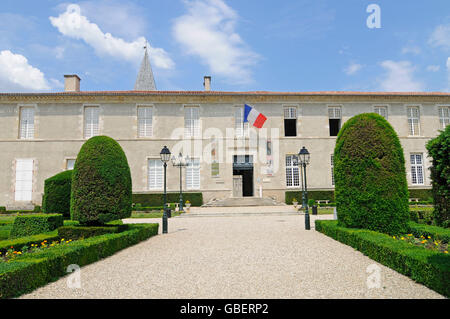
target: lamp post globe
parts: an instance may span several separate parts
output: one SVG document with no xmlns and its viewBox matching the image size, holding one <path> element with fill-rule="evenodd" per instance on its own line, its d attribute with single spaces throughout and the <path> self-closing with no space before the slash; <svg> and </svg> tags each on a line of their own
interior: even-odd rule
<svg viewBox="0 0 450 319">
<path fill-rule="evenodd" d="M 164 170 L 164 199 L 163 214 L 162 221 L 163 225 L 163 229 L 162 231 L 163 233 L 167 233 L 168 229 L 168 224 L 167 220 L 168 216 L 167 207 L 167 202 L 166 181 L 166 175 L 167 163 L 170 159 L 171 154 L 169 149 L 165 146 L 164 146 L 160 153 L 161 161 L 163 162 Z"/>
<path fill-rule="evenodd" d="M 305 207 L 305 229 L 308 230 L 310 229 L 310 220 L 308 208 L 307 189 L 306 168 L 306 167 L 310 162 L 310 154 L 307 149 L 303 146 L 299 153 L 298 152 L 299 159 L 299 163 L 303 168 L 304 185 L 303 196 L 303 207 Z"/>
</svg>

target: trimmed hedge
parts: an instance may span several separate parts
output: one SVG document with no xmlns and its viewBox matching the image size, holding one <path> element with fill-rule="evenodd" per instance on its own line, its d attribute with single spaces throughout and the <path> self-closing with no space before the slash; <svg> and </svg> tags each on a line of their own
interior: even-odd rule
<svg viewBox="0 0 450 319">
<path fill-rule="evenodd" d="M 138 243 L 151 237 L 158 234 L 158 224 L 142 224 L 140 225 L 131 225 L 129 230 L 121 233 L 111 234 L 107 234 L 73 242 L 69 244 L 56 246 L 34 253 L 27 253 L 7 263 L 0 263 L 0 298 L 13 298 L 29 292 L 52 281 L 56 280 L 62 276 L 67 275 L 67 267 L 73 263 L 81 267 L 112 255 L 118 251 Z"/>
<path fill-rule="evenodd" d="M 16 217 L 10 235 L 11 238 L 15 238 L 20 237 L 33 235 L 53 231 L 59 227 L 63 226 L 63 216 L 60 214 L 41 214 L 39 215 L 21 215 Z"/>
<path fill-rule="evenodd" d="M 413 234 L 416 237 L 424 236 L 425 237 L 430 237 L 434 240 L 440 240 L 444 243 L 449 243 L 450 239 L 450 229 L 445 228 L 441 227 L 422 224 L 421 224 L 414 222 L 410 222 L 408 223 L 409 229 L 409 233 Z"/>
<path fill-rule="evenodd" d="M 87 238 L 112 233 L 119 233 L 125 231 L 129 228 L 127 224 L 122 225 L 111 225 L 98 227 L 92 226 L 64 226 L 58 228 L 58 236 L 61 238 L 76 240 L 82 238 Z"/>
<path fill-rule="evenodd" d="M 394 239 L 388 235 L 368 230 L 347 228 L 338 226 L 337 221 L 327 220 L 315 220 L 315 227 L 316 230 L 340 242 L 350 246 L 358 250 L 372 259 L 401 273 L 447 297 L 450 297 L 450 256 L 431 250 Z"/>
<path fill-rule="evenodd" d="M 430 169 L 431 173 L 432 188 L 434 203 L 433 219 L 436 225 L 446 227 L 450 227 L 450 125 L 447 126 L 438 136 L 427 143 L 426 147 L 430 157 L 432 157 L 432 165 Z"/>
<path fill-rule="evenodd" d="M 72 170 L 67 170 L 51 177 L 45 180 L 44 185 L 44 191 L 42 207 L 45 214 L 54 213 L 62 214 L 66 219 L 70 219 L 70 200 L 71 192 Z"/>
<path fill-rule="evenodd" d="M 318 200 L 327 200 L 334 201 L 334 191 L 308 191 L 308 201 L 309 199 Z M 300 191 L 286 191 L 285 194 L 285 203 L 290 205 L 291 203 L 292 205 L 292 199 L 295 198 L 297 199 L 298 203 L 302 203 L 302 192 Z"/>
<path fill-rule="evenodd" d="M 426 202 L 428 203 L 433 201 L 432 189 L 409 189 L 409 198 L 417 198 L 419 199 L 419 203 L 422 202 Z"/>
<path fill-rule="evenodd" d="M 132 194 L 132 200 L 134 204 L 140 204 L 145 207 L 151 207 L 162 206 L 164 201 L 164 193 L 153 193 L 151 194 Z M 183 200 L 184 204 L 188 199 L 191 203 L 191 206 L 199 206 L 203 205 L 203 198 L 202 193 L 188 193 L 190 192 L 184 193 L 183 191 Z M 167 203 L 179 203 L 179 193 L 167 193 Z"/>
<path fill-rule="evenodd" d="M 352 228 L 363 228 L 393 235 L 401 234 L 406 232 L 409 215 L 408 193 L 404 155 L 400 141 L 393 127 L 380 115 L 373 113 L 365 113 L 354 116 L 344 124 L 337 137 L 334 155 L 335 194 L 339 225 Z"/>
<path fill-rule="evenodd" d="M 131 216 L 132 208 L 132 182 L 130 170 L 126 156 L 121 146 L 112 138 L 105 136 L 95 136 L 86 141 L 81 148 L 76 160 L 72 175 L 71 204 L 70 208 L 72 220 L 78 220 L 80 224 L 92 226 L 101 225 L 113 220 L 127 218 Z"/>
<path fill-rule="evenodd" d="M 0 240 L 0 251 L 3 255 L 6 251 L 12 247 L 17 251 L 19 251 L 25 246 L 31 246 L 31 244 L 39 244 L 46 239 L 49 242 L 59 240 L 56 229 L 55 231 L 29 236 L 4 240 Z"/>
</svg>

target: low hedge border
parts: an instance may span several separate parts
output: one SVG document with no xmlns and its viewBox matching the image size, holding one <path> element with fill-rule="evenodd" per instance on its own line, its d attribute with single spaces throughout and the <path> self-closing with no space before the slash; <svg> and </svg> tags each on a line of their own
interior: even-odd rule
<svg viewBox="0 0 450 319">
<path fill-rule="evenodd" d="M 162 206 L 164 199 L 164 193 L 139 194 L 135 193 L 137 194 L 132 194 L 132 202 L 135 204 L 139 204 L 144 207 L 151 207 Z M 202 193 L 187 192 L 183 192 L 183 199 L 184 203 L 189 200 L 192 206 L 199 206 L 203 205 L 203 198 Z M 179 203 L 179 196 L 180 196 L 178 192 L 174 193 L 167 193 L 167 203 Z"/>
<path fill-rule="evenodd" d="M 408 224 L 410 231 L 408 231 L 416 237 L 424 236 L 425 237 L 430 237 L 434 240 L 439 240 L 443 242 L 444 243 L 449 243 L 450 239 L 450 229 L 429 225 L 416 223 L 411 221 Z"/>
<path fill-rule="evenodd" d="M 372 231 L 360 229 L 353 229 L 337 226 L 337 221 L 331 220 L 315 220 L 315 227 L 316 230 L 340 242 L 350 246 L 358 250 L 372 259 L 401 273 L 447 297 L 450 297 L 450 256 L 438 252 L 415 246 L 405 242 L 393 239 L 388 235 Z"/>
<path fill-rule="evenodd" d="M 38 234 L 52 231 L 63 225 L 63 216 L 60 214 L 39 214 L 37 215 L 21 215 L 16 217 L 10 234 L 10 238 L 24 237 L 22 236 L 34 235 Z"/>
<path fill-rule="evenodd" d="M 43 241 L 46 240 L 49 242 L 58 240 L 59 238 L 56 230 L 54 231 L 40 234 L 29 236 L 12 239 L 2 240 L 0 242 L 0 251 L 3 255 L 6 251 L 12 247 L 17 251 L 19 251 L 25 246 L 31 246 L 31 244 L 39 244 Z"/>
<path fill-rule="evenodd" d="M 29 292 L 52 281 L 54 281 L 67 274 L 67 267 L 73 263 L 81 267 L 112 255 L 118 251 L 138 243 L 151 237 L 158 234 L 158 224 L 130 225 L 130 229 L 124 232 L 115 234 L 107 234 L 73 242 L 67 245 L 57 246 L 38 252 L 25 254 L 8 263 L 0 262 L 0 298 L 4 299 L 16 297 Z"/>
<path fill-rule="evenodd" d="M 98 236 L 110 233 L 119 233 L 128 230 L 128 224 L 123 225 L 113 225 L 96 227 L 86 226 L 64 226 L 58 228 L 58 236 L 61 238 L 76 240 L 82 238 L 86 238 Z"/>
</svg>

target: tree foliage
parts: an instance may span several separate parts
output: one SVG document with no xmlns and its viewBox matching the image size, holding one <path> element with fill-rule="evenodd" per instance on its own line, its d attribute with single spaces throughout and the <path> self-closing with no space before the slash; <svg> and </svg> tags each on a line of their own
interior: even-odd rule
<svg viewBox="0 0 450 319">
<path fill-rule="evenodd" d="M 355 116 L 347 121 L 339 133 L 337 138 L 334 156 L 335 196 L 339 225 L 346 227 L 368 229 L 390 234 L 406 233 L 409 216 L 408 194 L 404 156 L 402 147 L 396 133 L 390 124 L 380 115 L 372 113 L 367 113 Z"/>
</svg>

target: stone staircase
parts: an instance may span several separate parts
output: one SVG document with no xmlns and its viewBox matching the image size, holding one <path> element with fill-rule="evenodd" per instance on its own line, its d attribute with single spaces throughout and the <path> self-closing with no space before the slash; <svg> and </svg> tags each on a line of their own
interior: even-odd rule
<svg viewBox="0 0 450 319">
<path fill-rule="evenodd" d="M 243 197 L 241 198 L 230 198 L 218 200 L 213 200 L 201 206 L 204 207 L 237 207 L 258 206 L 286 206 L 286 204 L 277 201 L 271 198 L 247 197 Z"/>
</svg>

